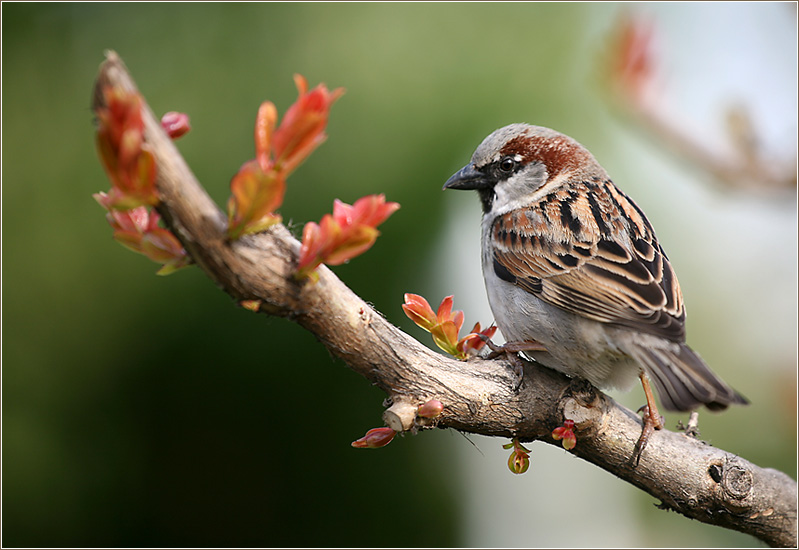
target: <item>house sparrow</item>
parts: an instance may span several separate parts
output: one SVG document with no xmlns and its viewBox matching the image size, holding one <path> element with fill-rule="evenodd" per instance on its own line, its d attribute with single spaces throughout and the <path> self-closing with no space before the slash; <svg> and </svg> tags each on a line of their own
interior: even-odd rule
<svg viewBox="0 0 799 550">
<path fill-rule="evenodd" d="M 496 323 L 513 350 L 523 349 L 528 358 L 568 375 L 585 379 L 600 388 L 628 389 L 640 377 L 647 395 L 642 436 L 636 451 L 639 459 L 650 433 L 663 425 L 648 384 L 650 377 L 666 410 L 687 412 L 705 404 L 711 410 L 722 410 L 732 403 L 745 405 L 748 401 L 714 374 L 699 356 L 686 345 L 684 304 L 677 278 L 643 211 L 612 182 L 608 175 L 587 149 L 571 138 L 547 128 L 514 123 L 492 133 L 476 149 L 470 163 L 451 177 L 443 189 L 477 190 L 482 204 L 482 267 L 489 301 Z"/>
</svg>

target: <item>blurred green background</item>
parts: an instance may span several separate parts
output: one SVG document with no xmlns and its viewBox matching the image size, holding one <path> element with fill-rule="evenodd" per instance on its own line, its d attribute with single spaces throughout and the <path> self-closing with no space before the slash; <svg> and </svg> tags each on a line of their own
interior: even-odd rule
<svg viewBox="0 0 799 550">
<path fill-rule="evenodd" d="M 701 418 L 702 438 L 750 460 L 796 476 L 796 190 L 774 196 L 728 190 L 685 166 L 611 112 L 599 87 L 602 56 L 618 13 L 644 6 L 604 4 L 64 4 L 2 3 L 2 310 L 3 546 L 71 547 L 224 546 L 580 546 L 586 542 L 567 526 L 580 526 L 595 546 L 750 546 L 754 539 L 656 510 L 653 499 L 553 447 L 535 443 L 530 473 L 515 478 L 507 471 L 499 440 L 471 437 L 440 430 L 399 438 L 380 451 L 353 450 L 349 443 L 380 424 L 384 394 L 331 357 L 313 337 L 288 321 L 253 314 L 236 306 L 196 268 L 155 278 L 157 266 L 117 245 L 92 194 L 109 187 L 94 150 L 90 99 L 94 75 L 106 49 L 118 51 L 156 114 L 175 109 L 190 114 L 193 130 L 177 143 L 192 168 L 220 206 L 227 199 L 229 179 L 253 155 L 252 129 L 259 102 L 270 98 L 282 113 L 296 97 L 292 73 L 348 91 L 331 112 L 328 141 L 291 177 L 282 213 L 295 232 L 330 210 L 334 197 L 349 202 L 369 193 L 384 193 L 403 207 L 381 228 L 383 235 L 369 253 L 335 270 L 346 283 L 398 325 L 428 344 L 429 340 L 400 311 L 403 292 L 420 292 L 433 302 L 456 289 L 456 307 L 466 310 L 467 322 L 488 322 L 476 250 L 479 208 L 473 196 L 440 193 L 441 186 L 491 130 L 520 120 L 555 128 L 582 141 L 649 214 L 681 277 L 689 310 L 689 339 L 717 371 L 752 400 L 753 406 Z M 777 31 L 796 37 L 795 12 L 790 5 L 767 6 L 768 15 L 723 19 L 701 7 L 730 36 L 741 36 L 734 21 L 749 21 L 748 33 L 767 41 Z M 666 5 L 650 15 L 666 29 L 691 18 L 691 5 Z M 712 64 L 702 77 L 715 81 L 742 69 L 740 60 Z M 792 107 L 795 119 L 796 51 L 784 50 Z M 640 406 L 641 390 L 614 395 L 630 407 Z M 564 519 L 557 528 L 537 510 L 544 507 Z M 693 47 L 694 56 L 709 44 L 696 32 Z M 457 263 L 467 258 L 473 265 L 468 279 Z M 557 492 L 542 484 L 557 478 Z"/>
</svg>

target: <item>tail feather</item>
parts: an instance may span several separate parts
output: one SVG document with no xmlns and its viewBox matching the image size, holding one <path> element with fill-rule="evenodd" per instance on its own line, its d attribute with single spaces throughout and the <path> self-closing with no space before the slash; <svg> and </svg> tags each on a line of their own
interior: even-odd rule
<svg viewBox="0 0 799 550">
<path fill-rule="evenodd" d="M 711 410 L 724 410 L 731 404 L 748 404 L 748 400 L 733 389 L 708 368 L 702 359 L 685 344 L 673 344 L 667 347 L 635 346 L 634 355 L 654 384 L 664 408 L 671 411 L 690 411 L 704 405 Z"/>
</svg>

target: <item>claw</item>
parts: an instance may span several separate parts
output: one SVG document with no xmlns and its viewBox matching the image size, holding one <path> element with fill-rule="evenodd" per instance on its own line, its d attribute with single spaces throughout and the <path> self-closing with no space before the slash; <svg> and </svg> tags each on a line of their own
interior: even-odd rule
<svg viewBox="0 0 799 550">
<path fill-rule="evenodd" d="M 525 351 L 546 351 L 546 348 L 541 343 L 534 341 L 523 341 L 507 342 L 501 346 L 495 345 L 490 339 L 486 339 L 486 345 L 493 351 L 486 357 L 489 359 L 493 359 L 502 354 L 513 354 Z"/>
<path fill-rule="evenodd" d="M 700 434 L 698 427 L 698 411 L 694 411 L 690 413 L 688 424 L 684 426 L 680 420 L 678 423 L 678 429 L 684 431 L 685 435 L 689 437 L 697 438 Z"/>
<path fill-rule="evenodd" d="M 493 359 L 503 354 L 507 354 L 508 358 L 514 367 L 514 372 L 517 378 L 514 390 L 518 389 L 521 384 L 523 376 L 523 364 L 517 353 L 524 351 L 545 351 L 545 347 L 541 344 L 535 341 L 526 341 L 508 342 L 502 345 L 497 345 L 484 335 L 480 335 L 486 345 L 491 351 L 486 357 L 488 359 Z"/>
</svg>

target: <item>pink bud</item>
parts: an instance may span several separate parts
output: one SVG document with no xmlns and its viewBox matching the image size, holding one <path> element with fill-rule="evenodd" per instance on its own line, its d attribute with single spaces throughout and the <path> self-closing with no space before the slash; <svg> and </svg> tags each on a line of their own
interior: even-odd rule
<svg viewBox="0 0 799 550">
<path fill-rule="evenodd" d="M 395 431 L 387 427 L 370 429 L 363 437 L 351 443 L 351 446 L 357 448 L 378 448 L 386 446 L 394 437 L 396 435 Z"/>
<path fill-rule="evenodd" d="M 417 411 L 417 415 L 424 418 L 434 418 L 438 416 L 443 412 L 444 406 L 440 401 L 434 399 L 428 401 L 419 407 Z"/>
<path fill-rule="evenodd" d="M 170 138 L 174 140 L 186 134 L 191 129 L 188 114 L 171 111 L 164 114 L 161 119 L 161 125 Z"/>
</svg>

